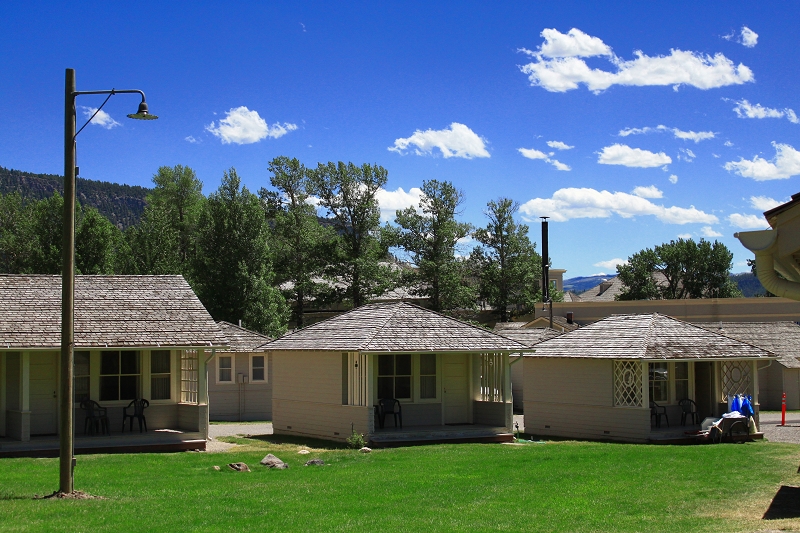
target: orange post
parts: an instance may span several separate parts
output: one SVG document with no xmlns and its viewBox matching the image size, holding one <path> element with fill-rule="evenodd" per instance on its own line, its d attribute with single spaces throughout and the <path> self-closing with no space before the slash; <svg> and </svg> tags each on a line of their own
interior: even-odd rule
<svg viewBox="0 0 800 533">
<path fill-rule="evenodd" d="M 782 414 L 782 419 L 781 426 L 785 426 L 786 410 L 786 394 L 787 393 L 783 392 L 782 397 L 782 410 L 781 408 Z"/>
</svg>

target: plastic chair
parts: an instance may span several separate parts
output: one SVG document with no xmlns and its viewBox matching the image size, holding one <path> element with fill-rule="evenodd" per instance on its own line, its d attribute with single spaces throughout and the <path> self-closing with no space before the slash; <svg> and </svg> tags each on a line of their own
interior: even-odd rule
<svg viewBox="0 0 800 533">
<path fill-rule="evenodd" d="M 682 411 L 681 416 L 681 425 L 684 426 L 688 417 L 691 417 L 692 424 L 698 424 L 699 417 L 699 413 L 697 411 L 696 405 L 694 401 L 690 399 L 683 399 L 679 401 L 679 405 Z"/>
<path fill-rule="evenodd" d="M 132 433 L 133 427 L 133 422 L 134 418 L 138 419 L 140 432 L 142 432 L 142 426 L 144 423 L 144 431 L 147 431 L 146 419 L 144 415 L 144 409 L 149 406 L 149 401 L 145 399 L 133 399 L 127 407 L 123 408 L 123 412 L 122 431 L 124 432 L 125 423 L 127 419 L 130 419 L 129 429 Z M 128 415 L 128 409 L 133 409 L 132 413 Z"/>
<path fill-rule="evenodd" d="M 666 420 L 668 428 L 669 424 L 668 417 L 666 411 L 666 407 L 660 406 L 654 401 L 650 401 L 650 405 L 651 419 L 655 416 L 655 426 L 660 429 L 661 425 L 661 419 L 662 415 Z"/>
<path fill-rule="evenodd" d="M 85 417 L 84 430 L 84 434 L 94 435 L 98 431 L 104 434 L 110 434 L 109 422 L 107 414 L 107 408 L 101 407 L 98 403 L 85 397 L 80 403 L 81 408 L 84 412 Z"/>
<path fill-rule="evenodd" d="M 385 423 L 386 416 L 390 414 L 394 416 L 394 424 L 396 428 L 398 425 L 398 418 L 399 420 L 399 427 L 402 428 L 402 412 L 399 400 L 392 398 L 390 399 L 380 399 L 378 404 L 380 413 L 380 427 L 383 428 Z"/>
</svg>

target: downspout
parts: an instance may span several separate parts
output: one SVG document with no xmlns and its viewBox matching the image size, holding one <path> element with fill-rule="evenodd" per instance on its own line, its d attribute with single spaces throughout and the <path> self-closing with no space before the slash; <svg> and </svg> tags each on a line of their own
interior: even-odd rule
<svg viewBox="0 0 800 533">
<path fill-rule="evenodd" d="M 795 282 L 780 278 L 774 268 L 774 259 L 772 254 L 759 251 L 754 253 L 756 254 L 756 271 L 758 279 L 767 290 L 777 296 L 788 298 L 795 300 L 800 300 L 800 283 Z"/>
</svg>

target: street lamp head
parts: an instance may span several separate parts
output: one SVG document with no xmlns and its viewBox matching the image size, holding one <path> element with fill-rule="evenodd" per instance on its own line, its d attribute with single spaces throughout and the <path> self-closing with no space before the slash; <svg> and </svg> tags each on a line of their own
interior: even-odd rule
<svg viewBox="0 0 800 533">
<path fill-rule="evenodd" d="M 137 113 L 133 114 L 128 114 L 127 117 L 132 119 L 145 120 L 154 120 L 158 118 L 158 116 L 150 114 L 148 111 L 148 107 L 145 101 L 142 101 L 139 105 Z"/>
</svg>

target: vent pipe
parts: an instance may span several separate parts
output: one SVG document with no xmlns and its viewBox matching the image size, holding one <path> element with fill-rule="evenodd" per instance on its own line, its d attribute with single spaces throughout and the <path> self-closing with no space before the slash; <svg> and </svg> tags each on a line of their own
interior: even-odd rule
<svg viewBox="0 0 800 533">
<path fill-rule="evenodd" d="M 550 217 L 543 216 L 542 218 L 542 250 L 541 254 L 542 260 L 542 297 L 544 305 L 549 304 L 549 327 L 553 329 L 553 311 L 552 300 L 550 296 L 549 269 L 550 265 L 549 260 L 549 252 L 548 219 Z"/>
</svg>

